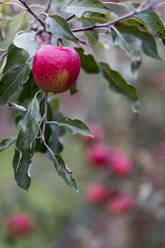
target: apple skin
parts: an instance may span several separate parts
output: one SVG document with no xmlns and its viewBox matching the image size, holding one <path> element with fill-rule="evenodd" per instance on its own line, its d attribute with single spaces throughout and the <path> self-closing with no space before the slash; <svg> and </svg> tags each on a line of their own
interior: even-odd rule
<svg viewBox="0 0 165 248">
<path fill-rule="evenodd" d="M 92 183 L 92 184 L 88 186 L 86 193 L 86 198 L 88 202 L 92 204 L 97 204 L 95 205 L 103 203 L 107 198 L 108 196 L 108 192 L 105 186 L 100 183 L 96 182 Z"/>
<path fill-rule="evenodd" d="M 23 213 L 13 213 L 15 214 L 8 215 L 4 220 L 4 225 L 5 231 L 8 237 L 16 239 L 25 237 L 26 236 L 30 234 L 33 230 L 34 225 L 32 219 L 27 215 Z"/>
<path fill-rule="evenodd" d="M 81 136 L 83 141 L 88 144 L 91 143 L 101 142 L 103 140 L 105 135 L 104 136 L 104 131 L 102 126 L 98 124 L 88 124 L 89 129 L 90 129 L 92 134 L 94 137 L 85 136 Z"/>
<path fill-rule="evenodd" d="M 87 155 L 87 159 L 89 163 L 90 164 L 97 168 L 101 168 L 107 166 L 107 165 L 109 161 L 110 151 L 110 147 L 107 145 L 103 143 L 97 143 L 92 145 L 88 148 Z"/>
<path fill-rule="evenodd" d="M 132 162 L 127 156 L 127 155 L 121 152 L 114 148 L 112 148 L 111 151 L 111 153 L 109 161 L 109 167 L 111 171 L 112 171 L 114 175 L 119 176 L 128 176 L 131 172 L 133 168 L 133 166 Z"/>
<path fill-rule="evenodd" d="M 66 91 L 71 88 L 76 81 L 79 75 L 80 71 L 80 59 L 78 54 L 73 48 L 67 47 L 60 47 L 52 45 L 43 45 L 37 52 L 35 55 L 33 63 L 33 73 L 34 79 L 39 88 L 43 89 L 45 91 L 57 93 L 61 93 Z"/>
<path fill-rule="evenodd" d="M 127 195 L 122 194 L 120 195 L 119 195 L 115 197 L 114 198 L 109 200 L 107 204 L 107 211 L 112 214 L 116 215 L 120 215 L 130 212 L 135 206 L 135 200 L 133 196 L 127 194 Z"/>
</svg>

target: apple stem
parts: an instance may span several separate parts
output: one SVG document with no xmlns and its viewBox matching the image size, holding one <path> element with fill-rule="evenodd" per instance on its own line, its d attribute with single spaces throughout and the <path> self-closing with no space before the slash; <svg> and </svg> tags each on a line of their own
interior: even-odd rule
<svg viewBox="0 0 165 248">
<path fill-rule="evenodd" d="M 63 42 L 61 38 L 57 38 L 57 46 L 60 46 L 60 42 L 62 47 L 63 46 L 64 46 Z"/>
<path fill-rule="evenodd" d="M 47 122 L 47 115 L 48 105 L 47 101 L 48 97 L 48 93 L 46 92 L 45 92 L 45 96 L 44 107 L 44 116 L 43 125 L 41 133 L 41 142 L 45 144 L 45 130 Z"/>
</svg>

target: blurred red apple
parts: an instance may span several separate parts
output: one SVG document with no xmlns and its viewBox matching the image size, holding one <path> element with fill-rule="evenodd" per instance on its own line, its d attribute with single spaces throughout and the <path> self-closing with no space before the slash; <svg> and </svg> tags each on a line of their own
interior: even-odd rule
<svg viewBox="0 0 165 248">
<path fill-rule="evenodd" d="M 102 126 L 98 124 L 88 124 L 89 129 L 90 129 L 92 134 L 94 137 L 85 136 L 81 136 L 83 140 L 87 143 L 95 142 L 99 142 L 103 140 L 104 138 L 104 131 Z"/>
<path fill-rule="evenodd" d="M 114 148 L 112 148 L 111 151 L 109 166 L 109 167 L 115 175 L 120 176 L 126 176 L 130 174 L 132 170 L 133 166 L 132 161 L 123 153 L 122 153 L 116 149 Z"/>
<path fill-rule="evenodd" d="M 73 48 L 67 47 L 59 47 L 52 45 L 43 45 L 37 52 L 34 58 L 33 65 L 33 73 L 34 79 L 39 88 L 44 89 L 42 90 L 50 92 L 59 93 L 64 92 L 71 88 L 76 81 L 79 75 L 80 69 L 80 59 L 78 54 Z"/>
<path fill-rule="evenodd" d="M 28 235 L 32 232 L 34 225 L 31 218 L 27 215 L 23 213 L 16 213 L 8 216 L 4 219 L 4 225 L 6 234 L 11 238 L 15 238 L 16 239 L 18 238 L 22 238 Z"/>
<path fill-rule="evenodd" d="M 99 168 L 100 167 L 105 167 L 108 163 L 109 162 L 110 150 L 109 146 L 103 143 L 97 143 L 93 145 L 88 148 L 87 155 L 88 162 L 92 165 L 94 165 L 94 166 Z"/>
<path fill-rule="evenodd" d="M 121 194 L 111 199 L 110 200 L 107 205 L 107 211 L 112 214 L 118 215 L 126 213 L 130 211 L 134 208 L 135 204 L 135 200 L 133 196 L 129 195 L 128 195 Z"/>
<path fill-rule="evenodd" d="M 108 192 L 106 188 L 103 184 L 99 183 L 96 182 L 96 183 L 91 184 L 87 189 L 86 194 L 86 198 L 89 203 L 95 204 L 99 204 L 105 201 L 108 195 Z"/>
</svg>

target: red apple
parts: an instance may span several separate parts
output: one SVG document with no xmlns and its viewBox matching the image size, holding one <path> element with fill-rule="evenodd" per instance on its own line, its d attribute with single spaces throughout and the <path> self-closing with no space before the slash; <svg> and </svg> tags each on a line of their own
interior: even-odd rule
<svg viewBox="0 0 165 248">
<path fill-rule="evenodd" d="M 31 218 L 27 215 L 23 213 L 16 213 L 8 216 L 4 219 L 4 223 L 5 231 L 8 236 L 12 238 L 20 238 L 24 237 L 28 235 L 32 232 L 33 228 L 33 223 Z"/>
<path fill-rule="evenodd" d="M 89 130 L 90 128 L 92 135 L 95 137 L 83 136 L 82 135 L 82 139 L 87 143 L 95 142 L 99 142 L 104 139 L 104 131 L 102 126 L 98 124 L 88 124 Z"/>
<path fill-rule="evenodd" d="M 107 211 L 112 214 L 118 215 L 126 213 L 132 210 L 135 205 L 135 200 L 133 196 L 129 195 L 127 195 L 121 194 L 117 196 L 109 200 L 109 201 L 107 205 Z"/>
<path fill-rule="evenodd" d="M 115 175 L 120 176 L 127 176 L 131 173 L 133 165 L 131 160 L 123 153 L 122 153 L 116 149 L 112 148 L 111 151 L 111 153 L 109 163 L 109 167 Z"/>
<path fill-rule="evenodd" d="M 95 165 L 94 166 L 99 168 L 100 167 L 105 167 L 108 163 L 109 162 L 110 150 L 109 146 L 103 143 L 98 143 L 96 144 L 95 144 L 89 147 L 87 153 L 87 157 L 88 161 L 91 165 Z"/>
<path fill-rule="evenodd" d="M 87 189 L 86 194 L 86 198 L 89 203 L 95 204 L 99 204 L 105 201 L 108 195 L 108 192 L 105 186 L 100 183 L 99 183 L 95 182 L 97 183 L 92 183 Z"/>
<path fill-rule="evenodd" d="M 44 89 L 42 90 L 50 92 L 59 93 L 64 92 L 71 88 L 76 81 L 79 75 L 80 71 L 80 59 L 78 54 L 73 48 L 67 47 L 59 47 L 52 45 L 43 45 L 37 52 L 34 58 L 33 65 L 33 73 L 34 79 L 39 88 Z"/>
</svg>

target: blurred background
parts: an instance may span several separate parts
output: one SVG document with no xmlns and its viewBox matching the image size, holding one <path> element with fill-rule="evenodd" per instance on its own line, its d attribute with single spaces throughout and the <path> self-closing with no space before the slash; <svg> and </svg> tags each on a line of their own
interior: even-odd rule
<svg viewBox="0 0 165 248">
<path fill-rule="evenodd" d="M 47 248 L 62 248 L 66 247 L 73 248 L 161 248 L 165 247 L 165 148 L 165 116 L 164 111 L 165 97 L 165 63 L 163 59 L 165 55 L 163 44 L 159 43 L 158 47 L 162 60 L 152 60 L 144 56 L 142 67 L 138 73 L 132 74 L 130 68 L 130 64 L 126 56 L 120 51 L 112 46 L 110 42 L 100 37 L 100 44 L 104 44 L 104 49 L 98 48 L 97 55 L 100 61 L 108 62 L 113 69 L 118 69 L 128 82 L 135 84 L 138 90 L 141 104 L 139 114 L 134 114 L 126 100 L 119 95 L 113 93 L 109 90 L 108 85 L 100 76 L 87 74 L 82 69 L 77 85 L 79 92 L 71 97 L 68 92 L 60 96 L 60 110 L 65 114 L 74 118 L 79 118 L 88 123 L 95 136 L 93 140 L 84 138 L 80 136 L 73 136 L 67 132 L 61 139 L 65 147 L 62 154 L 69 167 L 73 171 L 80 193 L 72 192 L 57 175 L 51 163 L 43 154 L 37 153 L 34 157 L 31 173 L 32 177 L 32 183 L 29 192 L 24 192 L 15 184 L 12 168 L 12 159 L 14 152 L 13 146 L 9 149 L 0 153 L 0 165 L 1 169 L 0 180 L 0 248 L 14 247 L 21 248 L 34 247 Z M 12 116 L 12 112 L 6 106 L 0 106 L 0 139 L 17 133 Z M 10 238 L 6 233 L 7 226 L 12 225 L 9 217 L 15 215 L 14 223 L 20 225 L 29 234 L 22 237 Z M 157 11 L 163 20 L 165 17 L 165 12 L 160 7 Z M 60 5 L 62 1 L 57 1 L 53 4 Z"/>
</svg>

